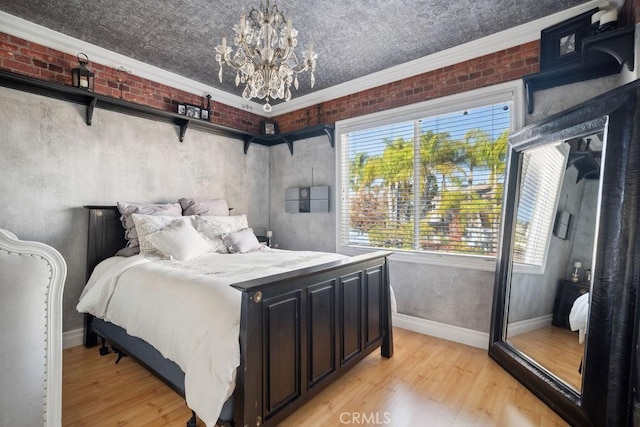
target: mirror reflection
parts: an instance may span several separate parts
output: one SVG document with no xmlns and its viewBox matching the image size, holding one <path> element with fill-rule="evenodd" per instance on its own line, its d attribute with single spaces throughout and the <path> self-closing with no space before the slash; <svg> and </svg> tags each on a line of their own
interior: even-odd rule
<svg viewBox="0 0 640 427">
<path fill-rule="evenodd" d="M 603 130 L 591 135 L 525 149 L 521 155 L 512 251 L 511 280 L 506 314 L 508 319 L 504 339 L 543 368 L 579 393 L 582 387 L 581 369 L 583 361 L 588 317 L 589 293 L 592 282 L 591 271 L 593 266 L 597 219 L 599 210 L 600 170 L 603 164 L 604 146 Z"/>
</svg>

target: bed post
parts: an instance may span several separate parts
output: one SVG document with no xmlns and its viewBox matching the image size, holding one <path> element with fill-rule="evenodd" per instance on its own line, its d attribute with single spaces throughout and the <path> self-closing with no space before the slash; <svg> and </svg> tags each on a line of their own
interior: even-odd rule
<svg viewBox="0 0 640 427">
<path fill-rule="evenodd" d="M 237 370 L 236 387 L 234 393 L 234 427 L 261 426 L 264 422 L 262 417 L 263 405 L 263 367 L 262 363 L 263 357 L 263 321 L 261 307 L 262 291 L 243 291 L 242 296 L 240 326 L 240 365 Z"/>
<path fill-rule="evenodd" d="M 85 207 L 89 212 L 89 220 L 86 271 L 86 281 L 88 281 L 96 265 L 103 260 L 114 255 L 120 249 L 125 247 L 126 243 L 122 226 L 119 217 L 119 213 L 116 206 L 104 206 L 90 205 Z M 84 335 L 83 344 L 87 347 L 92 347 L 97 345 L 97 336 L 92 328 L 93 317 L 89 314 L 84 314 Z"/>
<path fill-rule="evenodd" d="M 391 358 L 394 352 L 393 341 L 392 319 L 390 286 L 389 275 L 389 263 L 387 258 L 384 264 L 384 276 L 385 278 L 383 292 L 383 308 L 384 312 L 382 313 L 383 319 L 383 334 L 381 348 L 381 355 L 387 358 Z"/>
</svg>

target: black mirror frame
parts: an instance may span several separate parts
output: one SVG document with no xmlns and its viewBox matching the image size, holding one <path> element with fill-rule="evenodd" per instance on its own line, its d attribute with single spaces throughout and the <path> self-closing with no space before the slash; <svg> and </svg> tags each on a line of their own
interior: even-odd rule
<svg viewBox="0 0 640 427">
<path fill-rule="evenodd" d="M 510 137 L 499 249 L 491 320 L 489 354 L 494 360 L 573 426 L 632 425 L 634 392 L 637 380 L 635 348 L 638 334 L 637 297 L 640 275 L 640 80 L 636 80 L 521 130 Z M 597 244 L 597 255 L 594 272 L 594 288 L 592 292 L 590 314 L 583 371 L 583 389 L 580 395 L 505 341 L 502 337 L 506 322 L 505 307 L 511 273 L 511 246 L 519 166 L 519 152 L 525 148 L 593 133 L 606 126 L 607 136 L 605 164 L 602 174 L 603 186 Z"/>
</svg>

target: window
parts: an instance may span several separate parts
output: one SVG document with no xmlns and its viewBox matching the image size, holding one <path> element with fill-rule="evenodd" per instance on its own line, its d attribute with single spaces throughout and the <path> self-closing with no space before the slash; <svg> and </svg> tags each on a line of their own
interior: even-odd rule
<svg viewBox="0 0 640 427">
<path fill-rule="evenodd" d="M 410 253 L 496 257 L 508 137 L 514 125 L 515 91 L 512 87 L 492 94 L 457 96 L 399 110 L 351 120 L 337 125 L 340 148 L 339 173 L 341 196 L 339 209 L 339 250 L 348 253 L 350 249 L 383 248 Z"/>
<path fill-rule="evenodd" d="M 569 149 L 567 144 L 559 143 L 553 146 L 545 146 L 529 149 L 521 153 L 521 167 L 514 235 L 514 262 L 523 265 L 544 268 L 559 196 L 565 172 Z"/>
</svg>

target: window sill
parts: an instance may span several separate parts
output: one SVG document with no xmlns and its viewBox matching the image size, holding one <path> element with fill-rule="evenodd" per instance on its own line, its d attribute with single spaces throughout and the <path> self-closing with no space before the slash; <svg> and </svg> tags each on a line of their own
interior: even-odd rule
<svg viewBox="0 0 640 427">
<path fill-rule="evenodd" d="M 462 255 L 446 254 L 424 253 L 407 251 L 396 251 L 388 258 L 392 261 L 431 265 L 443 267 L 456 268 L 496 272 L 496 261 L 495 257 L 491 257 L 472 255 Z M 342 246 L 337 248 L 338 253 L 351 256 L 373 252 L 381 249 L 377 248 L 369 248 L 346 246 Z"/>
</svg>

